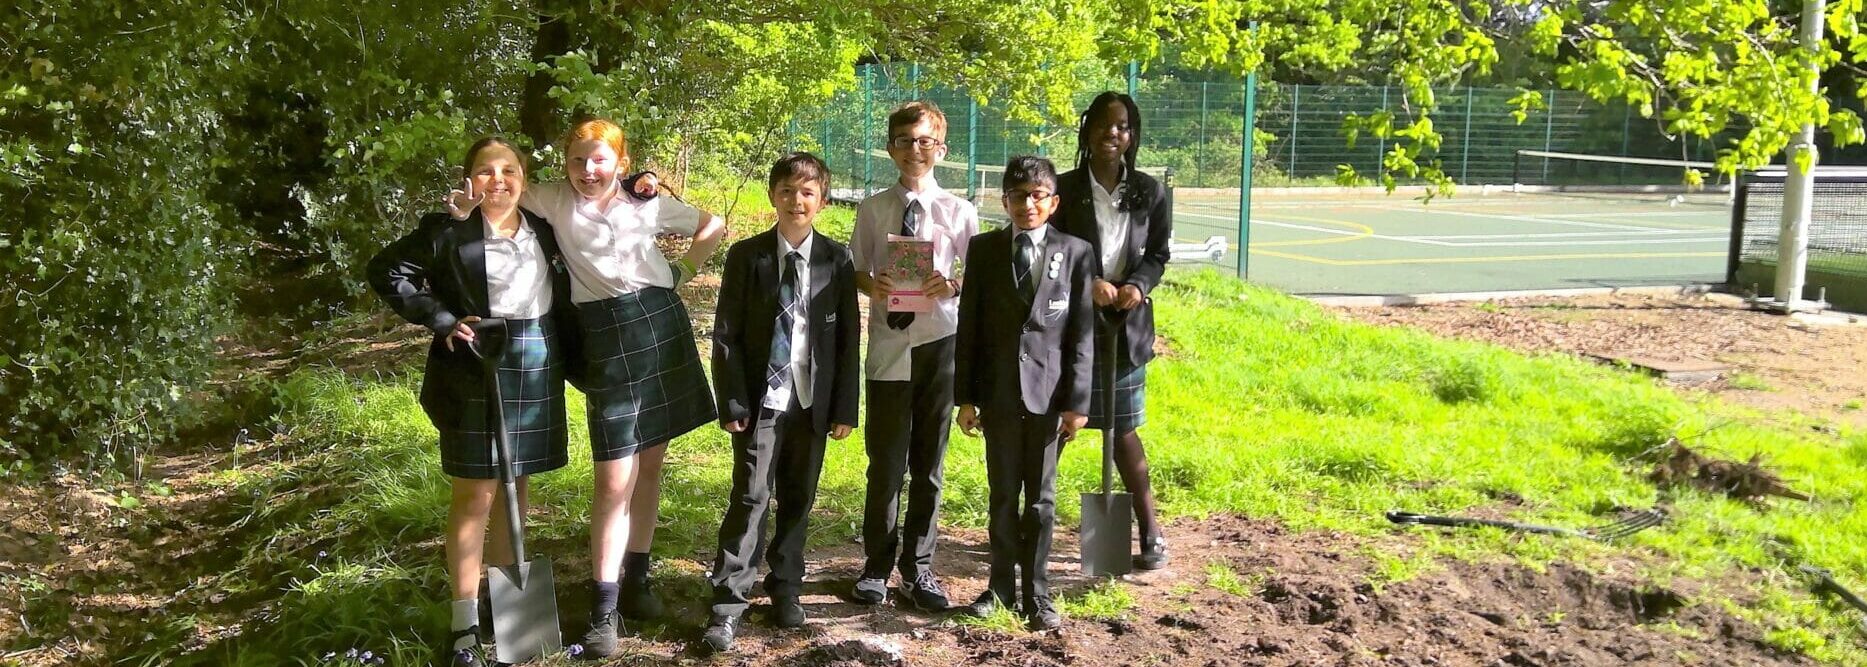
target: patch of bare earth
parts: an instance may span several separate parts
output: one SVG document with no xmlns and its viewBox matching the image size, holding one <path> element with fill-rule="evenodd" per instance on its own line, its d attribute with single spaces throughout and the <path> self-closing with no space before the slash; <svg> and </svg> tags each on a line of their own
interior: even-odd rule
<svg viewBox="0 0 1867 667">
<path fill-rule="evenodd" d="M 1528 352 L 1557 352 L 1590 356 L 1634 355 L 1670 361 L 1708 360 L 1728 365 L 1732 371 L 1714 382 L 1681 388 L 1688 392 L 1709 392 L 1736 403 L 1768 411 L 1794 410 L 1818 417 L 1867 427 L 1867 375 L 1858 372 L 1867 361 L 1867 328 L 1838 317 L 1807 321 L 1747 308 L 1739 298 L 1720 294 L 1615 294 L 1578 297 L 1537 297 L 1483 302 L 1394 307 L 1336 309 L 1343 316 L 1370 323 L 1415 327 L 1440 336 L 1485 341 Z"/>
</svg>

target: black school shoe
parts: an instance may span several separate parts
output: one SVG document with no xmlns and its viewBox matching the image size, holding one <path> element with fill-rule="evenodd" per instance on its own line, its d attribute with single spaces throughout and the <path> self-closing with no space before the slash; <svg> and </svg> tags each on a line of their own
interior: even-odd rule
<svg viewBox="0 0 1867 667">
<path fill-rule="evenodd" d="M 943 612 L 951 606 L 950 602 L 937 578 L 930 572 L 925 572 L 914 578 L 910 585 L 905 577 L 900 595 L 913 607 L 924 612 Z"/>
<path fill-rule="evenodd" d="M 465 629 L 452 631 L 443 645 L 445 664 L 454 667 L 489 667 L 493 664 L 489 659 L 487 653 L 479 644 L 480 626 L 476 625 Z M 466 637 L 474 637 L 475 643 L 463 648 L 455 648 L 460 640 Z"/>
<path fill-rule="evenodd" d="M 715 653 L 730 651 L 733 647 L 740 622 L 740 616 L 722 615 L 717 614 L 712 616 L 702 638 L 704 644 L 710 652 Z"/>
<path fill-rule="evenodd" d="M 959 609 L 960 613 L 976 618 L 982 618 L 992 615 L 997 609 L 1006 606 L 1003 601 L 1012 598 L 1002 598 L 988 589 L 971 603 Z M 1019 607 L 1015 602 L 1009 606 L 1014 613 L 1018 613 Z"/>
<path fill-rule="evenodd" d="M 1034 631 L 1053 631 L 1062 628 L 1062 619 L 1060 615 L 1055 609 L 1050 598 L 1035 598 L 1027 607 L 1027 621 L 1030 629 Z"/>
<path fill-rule="evenodd" d="M 614 654 L 618 646 L 617 631 L 617 616 L 613 613 L 605 613 L 591 619 L 590 626 L 578 643 L 582 646 L 582 651 L 576 657 L 587 660 L 600 659 Z"/>
<path fill-rule="evenodd" d="M 1141 570 L 1157 570 L 1166 566 L 1170 560 L 1167 546 L 1164 536 L 1142 537 L 1140 553 L 1133 558 L 1132 563 L 1135 568 Z"/>
<path fill-rule="evenodd" d="M 793 596 L 786 596 L 782 597 L 774 597 L 772 601 L 775 626 L 781 628 L 798 628 L 804 625 L 807 615 L 798 598 Z"/>
<path fill-rule="evenodd" d="M 621 617 L 633 620 L 652 620 L 660 618 L 664 611 L 664 605 L 652 589 L 648 577 L 640 578 L 625 578 L 620 585 L 618 608 Z"/>
</svg>

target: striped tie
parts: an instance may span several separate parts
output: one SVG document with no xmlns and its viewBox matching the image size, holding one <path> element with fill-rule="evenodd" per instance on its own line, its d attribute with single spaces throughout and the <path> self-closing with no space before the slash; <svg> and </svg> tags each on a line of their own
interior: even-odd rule
<svg viewBox="0 0 1867 667">
<path fill-rule="evenodd" d="M 1029 233 L 1019 233 L 1016 237 L 1017 248 L 1014 254 L 1014 278 L 1020 295 L 1026 303 L 1031 303 L 1035 297 L 1035 289 L 1034 278 L 1031 274 L 1035 254 L 1034 241 Z"/>
<path fill-rule="evenodd" d="M 791 334 L 799 302 L 798 296 L 799 290 L 798 280 L 802 258 L 799 252 L 791 251 L 785 258 L 779 290 L 779 309 L 775 321 L 768 363 L 767 378 L 770 389 L 776 390 L 789 386 L 791 381 Z"/>
</svg>

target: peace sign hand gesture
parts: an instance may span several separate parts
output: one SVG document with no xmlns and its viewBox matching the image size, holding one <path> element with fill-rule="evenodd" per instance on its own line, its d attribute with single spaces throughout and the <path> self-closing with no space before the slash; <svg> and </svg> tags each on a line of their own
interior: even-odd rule
<svg viewBox="0 0 1867 667">
<path fill-rule="evenodd" d="M 463 183 L 463 189 L 452 189 L 444 199 L 444 205 L 447 211 L 454 219 L 463 220 L 469 217 L 472 211 L 484 201 L 485 193 L 475 191 L 471 178 L 464 178 Z"/>
</svg>

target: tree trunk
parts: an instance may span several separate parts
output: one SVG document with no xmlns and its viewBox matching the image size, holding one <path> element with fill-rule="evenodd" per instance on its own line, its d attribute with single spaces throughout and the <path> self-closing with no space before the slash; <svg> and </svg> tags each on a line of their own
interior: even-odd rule
<svg viewBox="0 0 1867 667">
<path fill-rule="evenodd" d="M 521 132 L 530 139 L 534 148 L 543 146 L 553 141 L 560 130 L 558 119 L 558 104 L 547 95 L 555 80 L 546 72 L 532 72 L 526 79 L 519 113 Z M 544 63 L 554 57 L 568 53 L 571 39 L 570 27 L 571 17 L 564 13 L 549 15 L 543 7 L 534 12 L 538 22 L 530 56 L 532 63 Z"/>
</svg>

